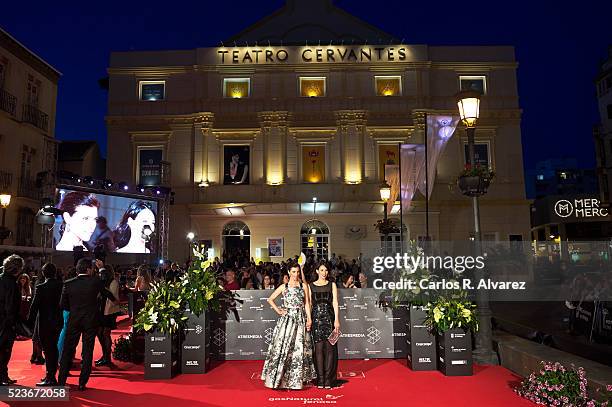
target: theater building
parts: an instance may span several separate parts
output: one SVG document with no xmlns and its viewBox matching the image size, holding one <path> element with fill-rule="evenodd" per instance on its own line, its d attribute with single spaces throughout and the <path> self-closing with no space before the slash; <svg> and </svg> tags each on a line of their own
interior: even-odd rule
<svg viewBox="0 0 612 407">
<path fill-rule="evenodd" d="M 156 182 L 154 168 L 161 162 L 170 162 L 174 203 L 170 208 L 170 257 L 187 256 L 186 232 L 193 231 L 199 240 L 210 241 L 217 255 L 232 247 L 248 248 L 252 257 L 279 259 L 313 248 L 320 256 L 339 255 L 357 258 L 365 241 L 381 241 L 374 224 L 384 215 L 378 187 L 385 177 L 385 164 L 398 162 L 400 143 L 423 145 L 425 113 L 458 114 L 454 95 L 463 87 L 482 90 L 481 117 L 476 133 L 476 161 L 493 167 L 497 178 L 481 201 L 481 220 L 484 239 L 494 241 L 530 239 L 529 204 L 525 197 L 515 53 L 510 46 L 432 46 L 407 44 L 334 6 L 330 0 L 303 1 L 289 0 L 283 8 L 216 46 L 180 51 L 113 52 L 109 65 L 108 146 L 107 176 L 115 181 Z M 459 193 L 455 180 L 465 164 L 467 154 L 465 130 L 460 124 L 437 163 L 435 184 L 429 206 L 429 235 L 436 240 L 468 240 L 473 229 L 472 201 Z M 417 195 L 403 216 L 406 238 L 417 239 L 425 234 L 425 200 Z M 390 216 L 399 218 L 397 202 Z"/>
</svg>

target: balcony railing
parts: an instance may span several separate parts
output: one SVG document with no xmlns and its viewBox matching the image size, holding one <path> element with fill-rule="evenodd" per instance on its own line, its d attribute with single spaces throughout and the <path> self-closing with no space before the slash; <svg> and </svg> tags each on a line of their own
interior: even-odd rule
<svg viewBox="0 0 612 407">
<path fill-rule="evenodd" d="M 7 112 L 13 116 L 17 116 L 16 115 L 17 98 L 8 92 L 0 88 L 0 109 Z"/>
<path fill-rule="evenodd" d="M 18 197 L 24 197 L 36 200 L 40 200 L 42 197 L 41 188 L 36 185 L 36 181 L 34 179 L 24 178 L 19 179 L 18 192 Z"/>
<path fill-rule="evenodd" d="M 5 192 L 10 192 L 10 189 L 12 185 L 12 173 L 7 172 L 3 171 L 0 171 L 0 192 L 4 193 Z"/>
<path fill-rule="evenodd" d="M 31 124 L 46 132 L 48 129 L 48 115 L 37 108 L 31 105 L 23 104 L 23 115 L 22 120 L 27 123 Z"/>
</svg>

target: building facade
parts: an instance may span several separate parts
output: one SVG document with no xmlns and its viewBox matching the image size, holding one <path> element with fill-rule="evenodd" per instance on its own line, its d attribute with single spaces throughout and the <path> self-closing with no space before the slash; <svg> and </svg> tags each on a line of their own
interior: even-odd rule
<svg viewBox="0 0 612 407">
<path fill-rule="evenodd" d="M 600 190 L 602 200 L 606 202 L 611 202 L 612 180 L 612 47 L 610 45 L 608 59 L 601 64 L 599 73 L 595 81 L 597 91 L 599 114 L 600 112 L 600 124 L 594 128 L 594 133 Z"/>
<path fill-rule="evenodd" d="M 6 32 L 0 29 L 0 150 L 2 157 L 0 164 L 0 193 L 12 195 L 6 214 L 6 226 L 11 232 L 11 236 L 3 241 L 3 245 L 27 247 L 40 246 L 40 231 L 35 222 L 35 216 L 40 207 L 45 177 L 55 172 L 57 163 L 57 143 L 54 136 L 56 110 L 57 88 L 60 73 Z"/>
<path fill-rule="evenodd" d="M 527 197 L 537 199 L 546 197 L 551 195 L 590 194 L 598 194 L 599 190 L 599 185 L 597 173 L 596 169 L 589 169 L 579 168 L 576 158 L 565 157 L 560 159 L 550 159 L 537 162 L 534 170 L 527 170 L 526 185 Z"/>
<path fill-rule="evenodd" d="M 170 162 L 174 203 L 170 208 L 170 256 L 187 256 L 186 232 L 194 232 L 198 239 L 212 245 L 216 255 L 234 248 L 249 249 L 251 257 L 279 259 L 310 249 L 322 256 L 334 254 L 356 258 L 366 242 L 381 241 L 373 225 L 384 215 L 379 190 L 387 163 L 397 163 L 399 143 L 424 144 L 425 113 L 457 114 L 455 95 L 460 89 L 475 88 L 483 92 L 480 123 L 476 132 L 476 160 L 495 169 L 497 179 L 481 202 L 482 231 L 485 240 L 501 241 L 529 239 L 529 204 L 525 197 L 515 56 L 513 47 L 407 45 L 336 7 L 328 0 L 306 2 L 289 0 L 283 8 L 216 47 L 182 51 L 112 52 L 109 69 L 108 147 L 107 176 L 115 181 L 124 180 L 138 185 L 151 181 L 146 164 Z M 471 200 L 461 195 L 455 181 L 467 160 L 467 141 L 464 128 L 458 127 L 438 163 L 436 181 L 429 207 L 430 237 L 439 240 L 467 240 L 474 226 Z M 402 214 L 408 239 L 425 235 L 425 204 L 422 196 L 414 200 L 410 211 Z M 397 203 L 391 217 L 398 217 Z M 307 19 L 315 13 L 316 24 Z"/>
</svg>

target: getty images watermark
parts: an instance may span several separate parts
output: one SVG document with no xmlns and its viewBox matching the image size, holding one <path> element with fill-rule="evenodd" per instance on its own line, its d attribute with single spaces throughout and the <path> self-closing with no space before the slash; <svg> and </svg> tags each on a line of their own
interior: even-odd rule
<svg viewBox="0 0 612 407">
<path fill-rule="evenodd" d="M 405 270 L 407 275 L 414 274 L 419 270 L 440 270 L 451 271 L 455 277 L 467 271 L 476 270 L 483 270 L 485 266 L 486 255 L 482 256 L 434 256 L 402 254 L 398 253 L 393 256 L 377 256 L 373 258 L 373 272 L 381 275 L 384 271 Z M 429 277 L 417 278 L 419 279 L 402 278 L 397 281 L 385 281 L 381 278 L 374 279 L 373 284 L 374 289 L 409 290 L 457 290 L 461 289 L 466 290 L 525 290 L 526 281 L 496 281 L 489 278 L 482 278 L 475 280 L 468 278 L 455 278 L 451 280 L 443 279 L 434 281 Z"/>
</svg>

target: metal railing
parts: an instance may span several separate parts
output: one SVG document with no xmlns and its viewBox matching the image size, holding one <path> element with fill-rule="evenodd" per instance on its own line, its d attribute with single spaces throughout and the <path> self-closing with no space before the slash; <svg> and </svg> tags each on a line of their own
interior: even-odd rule
<svg viewBox="0 0 612 407">
<path fill-rule="evenodd" d="M 24 197 L 36 200 L 41 200 L 42 196 L 41 188 L 36 185 L 36 181 L 34 179 L 26 178 L 20 178 L 18 186 L 18 197 Z"/>
<path fill-rule="evenodd" d="M 48 129 L 48 115 L 37 108 L 27 104 L 23 104 L 23 115 L 22 120 L 27 123 L 31 124 L 46 132 Z"/>
<path fill-rule="evenodd" d="M 4 171 L 0 171 L 0 192 L 6 192 L 10 191 L 10 187 L 12 186 L 12 173 Z"/>
<path fill-rule="evenodd" d="M 0 109 L 14 116 L 16 115 L 17 98 L 10 93 L 0 88 Z"/>
</svg>

